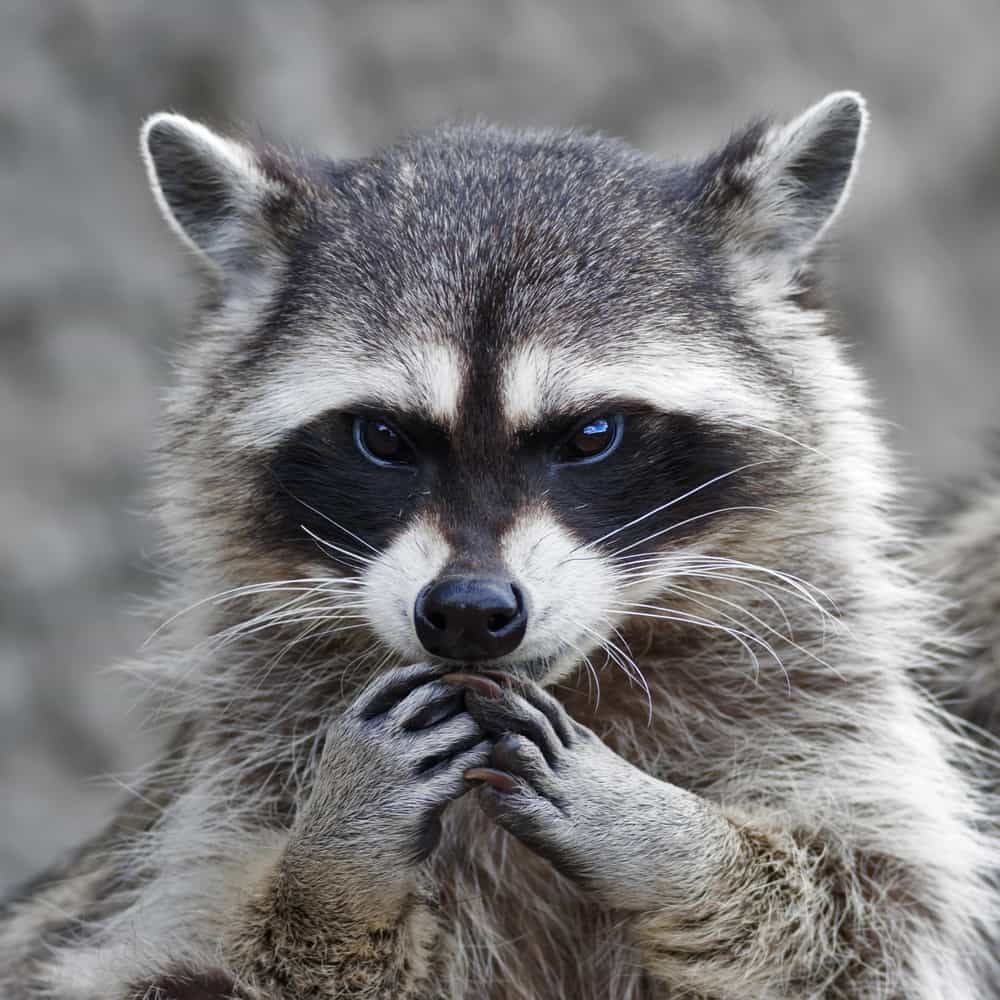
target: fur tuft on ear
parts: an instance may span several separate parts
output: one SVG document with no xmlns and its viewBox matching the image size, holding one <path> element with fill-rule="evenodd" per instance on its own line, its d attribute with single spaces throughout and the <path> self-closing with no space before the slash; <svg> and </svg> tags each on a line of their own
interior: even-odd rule
<svg viewBox="0 0 1000 1000">
<path fill-rule="evenodd" d="M 699 191 L 701 202 L 722 217 L 729 233 L 754 253 L 780 259 L 792 273 L 814 249 L 845 204 L 854 177 L 869 118 L 862 95 L 845 91 L 832 93 L 785 126 L 776 126 L 756 122 L 701 165 Z"/>
<path fill-rule="evenodd" d="M 275 176 L 265 173 L 254 150 L 240 142 L 221 136 L 199 123 L 177 114 L 160 112 L 147 119 L 141 130 L 141 149 L 152 190 L 165 219 L 186 244 L 217 270 L 245 266 L 255 249 L 261 249 L 264 238 L 263 215 L 268 204 L 289 194 L 289 187 Z"/>
</svg>

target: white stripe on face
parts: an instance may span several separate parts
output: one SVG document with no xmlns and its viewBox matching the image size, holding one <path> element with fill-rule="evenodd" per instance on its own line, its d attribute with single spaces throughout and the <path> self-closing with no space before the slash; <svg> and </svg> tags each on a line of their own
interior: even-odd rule
<svg viewBox="0 0 1000 1000">
<path fill-rule="evenodd" d="M 777 416 L 777 401 L 764 393 L 751 372 L 742 378 L 733 373 L 740 368 L 722 347 L 704 343 L 696 347 L 670 340 L 665 332 L 658 338 L 649 332 L 637 331 L 633 349 L 627 358 L 590 359 L 580 350 L 532 341 L 513 354 L 504 372 L 503 393 L 505 419 L 514 430 L 535 426 L 548 413 L 570 413 L 587 409 L 597 398 L 618 397 L 635 399 L 664 410 L 744 423 L 749 419 L 767 421 Z"/>
<path fill-rule="evenodd" d="M 518 518 L 503 540 L 504 562 L 513 579 L 524 593 L 528 612 L 528 624 L 524 641 L 511 656 L 511 660 L 554 659 L 543 682 L 552 683 L 581 661 L 608 633 L 614 616 L 610 609 L 618 591 L 618 580 L 610 564 L 598 551 L 583 549 L 579 540 L 543 508 L 536 508 Z"/>
<path fill-rule="evenodd" d="M 269 371 L 266 380 L 243 391 L 243 399 L 230 420 L 230 440 L 239 447 L 251 448 L 268 447 L 280 441 L 286 434 L 329 411 L 348 410 L 362 401 L 383 406 L 389 411 L 413 411 L 448 427 L 456 422 L 463 381 L 464 364 L 457 348 L 440 341 L 408 343 L 405 353 L 395 351 L 372 357 L 358 348 L 357 341 L 347 336 L 335 341 L 305 345 Z"/>
<path fill-rule="evenodd" d="M 427 653 L 417 637 L 414 624 L 414 609 L 417 596 L 424 586 L 436 578 L 447 561 L 451 549 L 435 525 L 428 519 L 422 517 L 414 520 L 364 572 L 363 601 L 369 622 L 382 641 L 402 655 L 417 660 L 427 659 Z"/>
</svg>

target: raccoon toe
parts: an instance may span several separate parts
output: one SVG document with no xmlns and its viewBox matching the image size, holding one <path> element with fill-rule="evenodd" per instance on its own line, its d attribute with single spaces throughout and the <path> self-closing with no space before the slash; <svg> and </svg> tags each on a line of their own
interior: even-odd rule
<svg viewBox="0 0 1000 1000">
<path fill-rule="evenodd" d="M 389 711 L 388 718 L 403 730 L 417 731 L 431 728 L 452 718 L 464 711 L 464 692 L 455 690 L 453 686 L 434 681 L 429 681 L 419 686 L 408 694 Z"/>
<path fill-rule="evenodd" d="M 562 868 L 568 862 L 568 853 L 562 845 L 564 838 L 560 832 L 565 823 L 565 817 L 554 803 L 540 795 L 526 782 L 503 771 L 488 767 L 472 769 L 465 776 L 480 783 L 477 798 L 480 808 L 500 826 L 538 854 Z"/>
<path fill-rule="evenodd" d="M 504 773 L 529 785 L 535 793 L 547 799 L 562 810 L 562 803 L 554 774 L 546 759 L 538 746 L 528 739 L 516 733 L 506 733 L 494 744 L 491 759 L 491 766 L 499 772 Z"/>
<path fill-rule="evenodd" d="M 515 733 L 525 737 L 537 746 L 550 766 L 554 766 L 566 748 L 547 716 L 519 693 L 511 689 L 503 690 L 500 698 L 481 693 L 477 687 L 467 689 L 465 702 L 467 710 L 477 721 L 486 733 L 499 738 L 508 733 Z"/>
<path fill-rule="evenodd" d="M 368 721 L 388 713 L 412 692 L 441 675 L 441 668 L 430 664 L 421 663 L 392 670 L 370 683 L 361 693 L 354 706 L 358 716 L 363 720 Z"/>
<path fill-rule="evenodd" d="M 522 682 L 515 685 L 517 693 L 545 716 L 562 744 L 567 747 L 571 747 L 579 733 L 586 730 L 571 717 L 562 704 L 547 691 L 535 683 Z"/>
<path fill-rule="evenodd" d="M 473 785 L 466 777 L 467 773 L 489 762 L 491 743 L 486 740 L 481 740 L 472 746 L 466 747 L 449 758 L 437 763 L 422 775 L 420 816 L 412 847 L 412 859 L 418 863 L 426 860 L 437 846 L 441 833 L 441 816 L 449 804 L 472 789 Z"/>
<path fill-rule="evenodd" d="M 516 807 L 524 808 L 529 800 L 543 800 L 562 812 L 563 808 L 555 777 L 539 748 L 529 740 L 518 734 L 506 733 L 493 745 L 488 766 L 474 768 L 465 774 L 468 780 L 481 782 L 489 793 L 508 798 L 517 798 Z"/>
<path fill-rule="evenodd" d="M 433 777 L 452 768 L 455 761 L 481 743 L 488 747 L 489 743 L 479 725 L 471 716 L 464 712 L 435 726 L 417 731 L 408 741 L 411 747 L 417 776 Z"/>
</svg>

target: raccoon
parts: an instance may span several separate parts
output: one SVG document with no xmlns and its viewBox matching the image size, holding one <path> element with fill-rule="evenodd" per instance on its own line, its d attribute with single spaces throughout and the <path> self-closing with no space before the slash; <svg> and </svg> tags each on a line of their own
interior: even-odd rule
<svg viewBox="0 0 1000 1000">
<path fill-rule="evenodd" d="M 999 859 L 980 757 L 920 683 L 938 661 L 939 599 L 899 554 L 912 542 L 898 513 L 897 478 L 864 384 L 830 327 L 817 266 L 819 250 L 850 189 L 869 116 L 859 94 L 838 92 L 785 125 L 757 121 L 699 162 L 665 163 L 602 136 L 457 125 L 409 138 L 367 159 L 335 161 L 223 136 L 178 114 L 155 114 L 142 129 L 142 146 L 154 194 L 167 221 L 204 266 L 208 294 L 170 395 L 158 495 L 177 580 L 172 617 L 143 662 L 172 735 L 161 761 L 103 835 L 9 903 L 0 930 L 4 996 L 115 1000 L 478 997 L 929 1000 L 983 997 L 997 961 L 989 943 L 997 912 L 990 877 Z"/>
</svg>

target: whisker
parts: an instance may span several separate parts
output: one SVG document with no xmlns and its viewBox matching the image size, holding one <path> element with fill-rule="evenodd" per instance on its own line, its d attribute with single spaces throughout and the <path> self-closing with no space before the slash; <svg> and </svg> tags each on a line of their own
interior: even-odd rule
<svg viewBox="0 0 1000 1000">
<path fill-rule="evenodd" d="M 694 522 L 719 514 L 742 511 L 752 511 L 774 513 L 780 513 L 773 508 L 758 506 L 740 505 L 717 509 L 699 514 L 674 523 L 667 527 L 654 532 L 611 553 L 610 557 L 615 558 L 637 547 Z"/>
<path fill-rule="evenodd" d="M 243 597 L 283 590 L 289 591 L 310 590 L 314 588 L 298 585 L 334 583 L 338 585 L 359 585 L 362 581 L 355 578 L 317 577 L 292 579 L 283 581 L 270 581 L 236 587 L 207 596 L 187 606 L 160 623 L 143 643 L 143 648 L 155 639 L 161 632 L 183 616 L 207 604 L 215 603 L 220 604 Z"/>
<path fill-rule="evenodd" d="M 236 693 L 222 711 L 222 715 L 227 715 L 233 704 L 239 699 L 258 693 L 271 675 L 273 671 L 294 643 L 288 642 L 280 648 L 276 654 L 268 660 L 256 683 L 253 688 L 246 688 Z M 311 629 L 320 627 L 321 618 L 315 624 L 307 626 L 300 635 L 309 633 Z"/>
<path fill-rule="evenodd" d="M 716 595 L 706 593 L 681 586 L 672 585 L 667 587 L 667 591 L 677 593 L 688 598 L 698 605 L 721 615 L 725 619 L 745 628 L 745 624 L 735 617 L 713 608 L 693 595 L 699 595 L 734 608 L 751 618 L 769 633 L 785 641 L 794 649 L 821 666 L 831 671 L 834 675 L 843 680 L 844 676 L 830 664 L 799 643 L 790 635 L 781 633 L 755 614 L 742 606 Z M 790 678 L 785 670 L 786 682 L 790 683 Z"/>
<path fill-rule="evenodd" d="M 362 603 L 342 603 L 331 604 L 327 603 L 332 595 L 329 591 L 314 588 L 274 608 L 265 610 L 259 614 L 243 620 L 208 637 L 210 643 L 226 637 L 236 637 L 242 633 L 246 634 L 257 626 L 275 624 L 294 619 L 304 612 L 323 608 L 353 610 L 363 607 Z M 313 598 L 318 598 L 312 603 L 304 603 Z M 357 593 L 349 595 L 352 599 L 357 597 Z"/>
<path fill-rule="evenodd" d="M 369 550 L 376 556 L 382 556 L 383 552 L 363 538 L 345 527 L 322 511 L 303 500 L 286 487 L 280 480 L 275 477 L 279 486 L 289 497 L 339 530 Z"/>
<path fill-rule="evenodd" d="M 677 578 L 682 580 L 692 578 L 723 582 L 732 582 L 753 592 L 762 599 L 772 604 L 781 616 L 788 634 L 792 635 L 794 630 L 789 617 L 783 605 L 775 596 L 762 586 L 742 578 L 730 575 L 687 570 L 673 573 L 669 569 L 664 574 L 642 574 L 634 577 L 627 575 L 623 578 L 626 585 L 646 579 L 657 579 L 670 580 Z M 826 620 L 822 614 L 820 618 L 825 640 Z M 785 593 L 793 593 L 786 588 L 775 585 L 771 585 Z"/>
<path fill-rule="evenodd" d="M 583 630 L 595 638 L 598 644 L 605 652 L 612 662 L 619 666 L 627 676 L 636 680 L 642 688 L 646 697 L 648 709 L 648 724 L 652 723 L 652 699 L 650 689 L 640 669 L 630 655 L 590 626 L 583 623 L 577 623 Z"/>
<path fill-rule="evenodd" d="M 758 585 L 772 587 L 786 593 L 792 592 L 817 612 L 842 626 L 846 627 L 839 617 L 839 609 L 835 601 L 826 593 L 815 585 L 786 572 L 723 556 L 698 555 L 686 556 L 671 556 L 669 564 L 665 565 L 663 555 L 652 555 L 644 565 L 656 565 L 662 567 L 661 573 L 639 572 L 644 566 L 632 563 L 622 576 L 627 581 L 636 581 L 644 579 L 654 579 L 660 576 L 694 576 L 706 570 L 733 569 L 757 573 L 779 580 L 785 586 L 780 586 L 770 580 L 757 581 Z M 821 604 L 815 595 L 829 603 L 833 613 Z M 744 582 L 741 577 L 730 578 Z"/>
<path fill-rule="evenodd" d="M 657 606 L 633 602 L 612 602 L 620 614 L 643 618 L 673 621 L 684 624 L 693 624 L 728 634 L 744 648 L 753 663 L 755 677 L 759 675 L 760 665 L 759 658 L 751 646 L 751 642 L 758 644 L 784 669 L 779 656 L 769 644 L 760 637 L 741 629 L 735 629 L 712 620 L 676 609 L 665 609 Z M 630 608 L 650 609 L 636 611 Z"/>
<path fill-rule="evenodd" d="M 314 621 L 331 621 L 334 617 L 341 618 L 350 618 L 362 620 L 366 620 L 366 616 L 362 614 L 350 615 L 333 615 L 328 612 L 320 615 L 298 616 L 293 616 L 275 621 L 268 621 L 248 630 L 241 630 L 235 634 L 224 637 L 221 641 L 210 642 L 209 646 L 217 651 L 238 640 L 273 629 L 276 625 L 287 624 L 296 624 Z"/>
<path fill-rule="evenodd" d="M 819 611 L 825 611 L 818 602 L 814 594 L 826 601 L 837 615 L 840 615 L 840 609 L 835 600 L 827 593 L 816 585 L 786 572 L 752 563 L 723 556 L 703 556 L 702 560 L 713 564 L 754 571 L 776 578 L 800 593 L 802 597 Z"/>
<path fill-rule="evenodd" d="M 714 477 L 698 486 L 671 500 L 654 508 L 592 541 L 579 546 L 568 554 L 567 559 L 577 551 L 583 549 L 592 548 L 630 528 L 700 492 L 705 489 L 734 475 L 752 468 L 771 463 L 776 460 L 762 460 L 746 464 Z"/>
<path fill-rule="evenodd" d="M 835 462 L 832 457 L 816 447 L 807 444 L 786 433 L 770 428 L 739 420 L 734 418 L 730 418 L 731 423 L 767 434 L 793 444 L 810 453 L 830 463 Z"/>
<path fill-rule="evenodd" d="M 578 644 L 568 640 L 564 640 L 565 644 L 579 657 L 579 661 L 587 668 L 588 692 L 588 701 L 593 693 L 595 694 L 594 707 L 596 712 L 600 704 L 600 683 L 598 675 L 589 657 Z M 573 619 L 568 619 L 569 625 L 583 632 L 583 624 Z"/>
<path fill-rule="evenodd" d="M 328 549 L 338 553 L 363 565 L 371 565 L 375 560 L 371 557 L 363 556 L 350 550 L 337 545 L 323 538 L 304 525 L 298 526 L 314 541 L 325 550 Z"/>
</svg>

